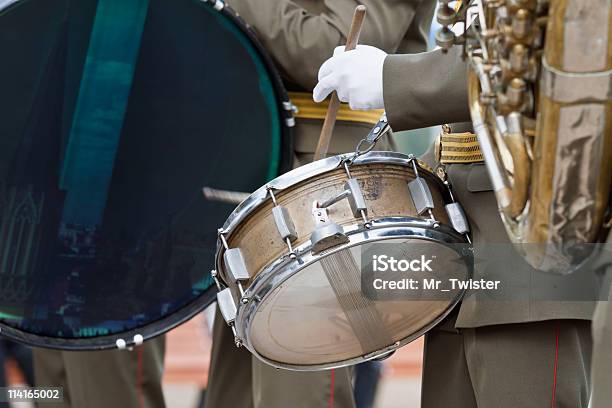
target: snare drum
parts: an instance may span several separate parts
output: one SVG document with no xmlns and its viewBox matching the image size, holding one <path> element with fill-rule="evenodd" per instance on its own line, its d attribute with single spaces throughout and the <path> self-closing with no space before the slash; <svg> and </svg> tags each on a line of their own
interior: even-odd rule
<svg viewBox="0 0 612 408">
<path fill-rule="evenodd" d="M 420 336 L 444 318 L 459 301 L 463 293 L 461 288 L 449 288 L 448 280 L 464 281 L 471 276 L 472 259 L 468 244 L 466 218 L 446 185 L 432 173 L 421 166 L 415 158 L 393 152 L 372 152 L 361 156 L 343 155 L 318 161 L 286 173 L 255 192 L 237 207 L 219 232 L 216 269 L 213 273 L 220 290 L 217 296 L 222 315 L 235 332 L 236 345 L 245 347 L 263 361 L 276 367 L 304 371 L 345 366 L 384 356 Z M 422 286 L 412 291 L 410 296 L 371 296 L 370 288 L 371 255 L 378 249 L 384 252 L 388 247 L 401 258 L 415 260 L 434 259 L 438 267 L 431 270 L 424 268 L 389 275 L 409 278 L 426 285 L 436 280 L 442 282 L 438 290 L 427 291 Z"/>
</svg>

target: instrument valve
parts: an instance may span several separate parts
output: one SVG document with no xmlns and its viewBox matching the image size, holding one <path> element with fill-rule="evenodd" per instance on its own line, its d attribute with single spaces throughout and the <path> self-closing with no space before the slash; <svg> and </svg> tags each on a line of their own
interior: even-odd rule
<svg viewBox="0 0 612 408">
<path fill-rule="evenodd" d="M 444 4 L 439 7 L 436 13 L 436 19 L 439 24 L 448 30 L 448 26 L 452 25 L 456 22 L 457 14 L 454 9 L 449 6 L 448 4 Z"/>
<path fill-rule="evenodd" d="M 441 49 L 444 54 L 455 44 L 456 37 L 454 33 L 447 27 L 442 27 L 436 34 L 435 39 L 436 43 Z"/>
<path fill-rule="evenodd" d="M 530 33 L 531 27 L 530 14 L 528 10 L 521 8 L 516 13 L 512 21 L 512 32 L 515 38 L 519 39 L 523 39 Z"/>
</svg>

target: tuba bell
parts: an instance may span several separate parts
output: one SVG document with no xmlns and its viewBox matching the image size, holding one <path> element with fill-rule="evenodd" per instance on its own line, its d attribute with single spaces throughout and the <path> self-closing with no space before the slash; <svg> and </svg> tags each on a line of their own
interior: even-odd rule
<svg viewBox="0 0 612 408">
<path fill-rule="evenodd" d="M 437 44 L 444 50 L 461 43 L 469 64 L 468 92 L 472 121 L 496 196 L 502 219 L 511 240 L 530 265 L 541 270 L 562 273 L 571 272 L 593 253 L 593 243 L 599 242 L 605 229 L 610 228 L 610 198 L 612 174 L 612 0 L 476 0 L 451 4 L 446 0 L 441 0 L 436 17 L 443 28 L 436 35 Z M 456 23 L 463 23 L 464 32 L 457 36 L 450 30 Z"/>
</svg>

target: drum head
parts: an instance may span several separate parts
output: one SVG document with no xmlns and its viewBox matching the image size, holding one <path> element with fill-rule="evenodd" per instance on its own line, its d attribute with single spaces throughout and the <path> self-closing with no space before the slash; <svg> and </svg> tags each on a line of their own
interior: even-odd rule
<svg viewBox="0 0 612 408">
<path fill-rule="evenodd" d="M 447 315 L 462 295 L 464 290 L 448 286 L 449 279 L 465 280 L 471 276 L 471 263 L 460 251 L 465 245 L 454 246 L 438 242 L 412 238 L 392 238 L 381 241 L 369 240 L 366 244 L 353 246 L 328 255 L 300 270 L 270 291 L 249 318 L 247 338 L 249 347 L 263 360 L 275 366 L 299 370 L 309 370 L 354 364 L 385 353 L 380 350 L 392 350 L 417 338 Z M 374 291 L 369 286 L 374 281 L 362 272 L 371 269 L 371 265 L 363 265 L 382 249 L 384 253 L 397 259 L 418 259 L 422 256 L 435 260 L 431 271 L 386 271 L 378 276 L 388 280 L 414 279 L 418 286 L 411 290 L 398 290 Z M 424 281 L 438 280 L 443 283 L 436 291 L 423 286 Z"/>
<path fill-rule="evenodd" d="M 203 1 L 193 0 L 0 0 L 0 211 L 0 318 L 3 334 L 29 344 L 70 349 L 112 348 L 120 337 L 130 345 L 135 334 L 146 338 L 162 333 L 189 318 L 210 303 L 216 292 L 209 274 L 214 264 L 216 232 L 234 206 L 204 201 L 200 188 L 205 186 L 249 192 L 276 176 L 284 165 L 280 157 L 291 157 L 286 113 L 281 106 L 287 99 L 276 71 L 250 32 L 228 8 L 219 11 Z"/>
</svg>

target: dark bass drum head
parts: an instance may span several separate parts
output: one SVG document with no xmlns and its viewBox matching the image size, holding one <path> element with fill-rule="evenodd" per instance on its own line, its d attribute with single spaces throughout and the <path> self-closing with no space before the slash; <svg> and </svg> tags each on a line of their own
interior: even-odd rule
<svg viewBox="0 0 612 408">
<path fill-rule="evenodd" d="M 278 75 L 256 39 L 229 8 L 196 0 L 0 0 L 0 252 L 0 328 L 4 335 L 27 344 L 64 349 L 97 349 L 115 347 L 118 339 L 131 346 L 135 337 L 146 339 L 162 333 L 187 320 L 213 301 L 216 290 L 209 273 L 214 265 L 217 230 L 234 206 L 205 201 L 200 191 L 203 185 L 250 193 L 291 165 L 281 159 L 291 157 L 287 98 Z"/>
</svg>

